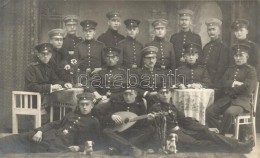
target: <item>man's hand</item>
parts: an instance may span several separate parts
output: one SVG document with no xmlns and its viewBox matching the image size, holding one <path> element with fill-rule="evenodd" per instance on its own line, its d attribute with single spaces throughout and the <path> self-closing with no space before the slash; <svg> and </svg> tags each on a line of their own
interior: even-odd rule
<svg viewBox="0 0 260 158">
<path fill-rule="evenodd" d="M 155 114 L 154 113 L 150 113 L 146 116 L 148 116 L 147 119 L 149 120 L 153 120 L 155 118 Z"/>
<path fill-rule="evenodd" d="M 93 74 L 97 73 L 103 69 L 101 68 L 94 68 L 94 69 L 91 74 Z"/>
<path fill-rule="evenodd" d="M 51 85 L 51 90 L 54 91 L 60 90 L 62 87 L 60 84 L 53 84 L 55 85 Z"/>
<path fill-rule="evenodd" d="M 70 83 L 66 83 L 65 82 L 64 87 L 69 89 L 72 88 L 72 84 Z"/>
<path fill-rule="evenodd" d="M 112 115 L 112 120 L 118 125 L 123 124 L 122 118 L 118 115 Z"/>
<path fill-rule="evenodd" d="M 212 132 L 219 133 L 219 130 L 216 128 L 209 128 L 208 130 Z"/>
<path fill-rule="evenodd" d="M 66 70 L 70 70 L 71 66 L 68 64 L 66 65 L 65 65 L 64 69 Z"/>
<path fill-rule="evenodd" d="M 70 151 L 74 152 L 78 152 L 80 149 L 80 147 L 78 146 L 69 146 L 68 149 L 69 147 Z"/>
<path fill-rule="evenodd" d="M 244 84 L 243 82 L 235 81 L 234 81 L 232 85 L 232 87 L 235 87 L 240 86 Z"/>
<path fill-rule="evenodd" d="M 41 142 L 42 138 L 42 131 L 39 131 L 32 137 L 33 141 L 38 142 L 38 143 Z"/>
</svg>

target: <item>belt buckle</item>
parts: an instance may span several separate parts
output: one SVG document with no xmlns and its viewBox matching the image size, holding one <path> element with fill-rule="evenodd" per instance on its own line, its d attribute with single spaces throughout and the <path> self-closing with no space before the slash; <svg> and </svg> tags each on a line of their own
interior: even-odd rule
<svg viewBox="0 0 260 158">
<path fill-rule="evenodd" d="M 161 65 L 161 68 L 164 69 L 167 67 L 165 65 Z"/>
<path fill-rule="evenodd" d="M 133 63 L 132 68 L 137 68 L 137 66 L 138 65 L 134 64 Z"/>
<path fill-rule="evenodd" d="M 73 55 L 74 53 L 74 51 L 68 51 L 69 55 Z"/>
</svg>

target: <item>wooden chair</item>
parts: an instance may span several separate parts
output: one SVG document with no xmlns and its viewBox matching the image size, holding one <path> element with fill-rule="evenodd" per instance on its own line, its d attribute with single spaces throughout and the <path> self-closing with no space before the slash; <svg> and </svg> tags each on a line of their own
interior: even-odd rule
<svg viewBox="0 0 260 158">
<path fill-rule="evenodd" d="M 35 128 L 37 128 L 41 126 L 41 97 L 40 93 L 35 92 L 17 91 L 12 91 L 12 132 L 13 134 L 17 134 L 18 132 L 18 124 L 17 115 L 31 115 L 35 117 Z"/>
<path fill-rule="evenodd" d="M 235 123 L 235 138 L 238 139 L 239 135 L 239 126 L 245 124 L 252 124 L 252 128 L 254 140 L 255 144 L 256 144 L 256 126 L 255 122 L 256 112 L 257 101 L 259 85 L 259 82 L 257 82 L 255 90 L 251 96 L 252 97 L 250 101 L 251 107 L 251 111 L 250 113 L 246 113 L 240 114 L 236 117 L 234 121 Z"/>
</svg>

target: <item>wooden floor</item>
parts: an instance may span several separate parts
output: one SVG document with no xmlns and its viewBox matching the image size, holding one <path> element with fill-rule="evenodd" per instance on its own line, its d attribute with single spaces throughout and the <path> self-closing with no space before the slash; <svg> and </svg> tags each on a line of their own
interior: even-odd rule
<svg viewBox="0 0 260 158">
<path fill-rule="evenodd" d="M 248 154 L 228 153 L 219 152 L 211 153 L 191 152 L 183 153 L 179 153 L 172 155 L 153 154 L 149 155 L 145 155 L 142 157 L 147 158 L 168 158 L 172 157 L 177 158 L 259 158 L 260 156 L 260 143 L 257 143 L 253 150 L 253 151 Z M 38 153 L 36 154 L 12 154 L 0 155 L 0 158 L 49 158 L 78 158 L 89 157 L 91 156 L 86 156 L 81 153 L 54 153 L 56 154 L 48 153 Z M 91 157 L 92 158 L 119 158 L 123 157 L 124 158 L 128 158 L 128 156 L 110 156 L 105 154 L 104 151 L 95 151 Z M 260 133 L 257 133 L 257 137 L 260 142 Z M 8 134 L 1 134 L 0 132 L 0 138 Z"/>
</svg>

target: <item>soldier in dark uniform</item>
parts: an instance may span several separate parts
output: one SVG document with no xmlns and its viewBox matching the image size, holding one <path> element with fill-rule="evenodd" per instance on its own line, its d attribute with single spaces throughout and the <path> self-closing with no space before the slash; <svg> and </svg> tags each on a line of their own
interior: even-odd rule
<svg viewBox="0 0 260 158">
<path fill-rule="evenodd" d="M 94 37 L 96 32 L 95 29 L 97 25 L 97 24 L 95 21 L 91 20 L 85 20 L 79 23 L 82 26 L 83 32 L 85 36 L 85 40 L 77 45 L 75 49 L 75 54 L 79 57 L 77 57 L 79 60 L 79 67 L 81 71 L 82 72 L 91 74 L 90 73 L 100 70 L 101 70 L 102 64 L 104 62 L 102 56 L 102 52 L 105 47 L 105 45 L 101 42 L 97 41 Z"/>
<path fill-rule="evenodd" d="M 92 75 L 92 85 L 97 91 L 100 95 L 104 95 L 108 97 L 112 97 L 114 96 L 116 97 L 121 91 L 122 93 L 122 88 L 121 88 L 123 83 L 126 83 L 126 71 L 118 65 L 119 59 L 120 50 L 118 48 L 112 47 L 107 47 L 103 50 L 104 56 L 104 58 L 106 65 L 102 70 Z"/>
<path fill-rule="evenodd" d="M 197 43 L 198 45 L 202 45 L 201 41 L 201 37 L 197 34 L 193 32 L 190 30 L 192 25 L 192 17 L 194 13 L 192 10 L 187 9 L 183 9 L 178 11 L 179 17 L 179 24 L 181 31 L 177 33 L 172 35 L 170 41 L 173 45 L 176 56 L 176 67 L 178 67 L 184 64 L 184 54 L 183 45 L 186 43 Z M 201 56 L 201 54 L 198 55 Z"/>
<path fill-rule="evenodd" d="M 120 99 L 116 100 L 112 99 L 104 105 L 98 105 L 93 109 L 93 113 L 97 115 L 97 117 L 102 125 L 104 129 L 103 131 L 105 135 L 110 141 L 110 144 L 116 149 L 110 148 L 110 152 L 114 152 L 118 149 L 121 154 L 129 154 L 133 156 L 141 156 L 142 152 L 139 148 L 144 148 L 145 143 L 152 135 L 154 131 L 153 126 L 149 125 L 146 119 L 139 120 L 131 127 L 121 132 L 112 130 L 114 128 L 122 125 L 124 121 L 124 116 L 119 115 L 114 113 L 119 112 L 128 112 L 136 114 L 138 116 L 146 114 L 146 107 L 142 99 L 137 99 L 137 91 L 135 87 L 132 87 L 125 85 L 123 95 L 120 95 Z"/>
<path fill-rule="evenodd" d="M 8 136 L 0 139 L 0 152 L 5 153 L 34 153 L 53 152 L 51 153 L 66 151 L 83 151 L 85 146 L 85 141 L 95 141 L 97 145 L 101 142 L 99 141 L 100 133 L 100 127 L 99 122 L 96 118 L 91 115 L 91 111 L 94 106 L 95 100 L 93 94 L 90 93 L 88 94 L 85 93 L 78 96 L 78 105 L 75 111 L 69 113 L 61 120 L 52 122 L 47 124 L 43 126 L 28 132 L 15 135 Z"/>
<path fill-rule="evenodd" d="M 236 64 L 228 68 L 225 73 L 219 84 L 219 88 L 223 89 L 225 96 L 216 101 L 214 104 L 207 108 L 206 113 L 206 122 L 210 128 L 211 127 L 219 128 L 221 134 L 225 134 L 229 129 L 232 124 L 233 118 L 241 113 L 250 112 L 250 95 L 253 91 L 255 87 L 257 81 L 257 77 L 255 68 L 247 63 L 250 53 L 249 55 L 250 46 L 242 44 L 239 45 L 234 45 L 233 47 L 234 55 L 234 59 Z M 245 134 L 245 128 L 239 133 L 241 134 L 240 138 L 244 140 Z M 219 115 L 223 115 L 221 124 L 219 124 Z"/>
<path fill-rule="evenodd" d="M 64 33 L 63 29 L 57 28 L 59 29 L 53 29 L 48 32 L 49 37 L 49 41 L 53 46 L 53 50 L 52 57 L 50 61 L 50 65 L 52 65 L 56 73 L 61 80 L 67 82 L 71 82 L 71 81 L 69 77 L 70 74 L 65 69 L 65 65 L 67 65 L 68 64 L 66 60 L 66 52 L 62 47 L 63 43 Z"/>
<path fill-rule="evenodd" d="M 153 22 L 152 25 L 154 28 L 155 37 L 153 41 L 145 45 L 148 46 L 154 46 L 158 48 L 157 59 L 157 61 L 155 67 L 157 68 L 166 69 L 170 69 L 174 70 L 176 67 L 175 68 L 176 63 L 175 54 L 172 44 L 170 42 L 166 41 L 165 36 L 167 32 L 167 29 L 168 21 L 164 19 L 158 19 Z"/>
<path fill-rule="evenodd" d="M 117 47 L 119 42 L 125 38 L 124 36 L 119 33 L 118 32 L 119 29 L 121 24 L 121 16 L 119 12 L 114 11 L 106 13 L 106 17 L 108 18 L 108 30 L 104 33 L 99 36 L 97 40 L 98 40 L 102 42 L 108 47 Z"/>
<path fill-rule="evenodd" d="M 69 63 L 71 59 L 75 59 L 75 55 L 74 57 L 75 52 L 75 48 L 77 44 L 83 41 L 84 40 L 80 37 L 77 37 L 76 34 L 78 22 L 78 16 L 74 15 L 68 15 L 64 17 L 63 21 L 65 25 L 65 28 L 67 32 L 67 34 L 64 39 L 62 48 L 67 51 L 67 60 Z"/>
<path fill-rule="evenodd" d="M 133 72 L 137 75 L 137 81 L 139 84 L 139 96 L 145 97 L 147 100 L 147 109 L 149 109 L 151 105 L 157 101 L 156 93 L 156 85 L 162 82 L 170 81 L 168 79 L 169 75 L 166 74 L 168 70 L 166 70 L 159 68 L 155 68 L 155 66 L 157 59 L 158 48 L 153 46 L 148 46 L 142 49 L 142 60 L 143 64 L 142 67 Z M 132 79 L 130 82 L 134 82 Z"/>
<path fill-rule="evenodd" d="M 140 42 L 136 40 L 136 37 L 139 33 L 139 27 L 140 21 L 136 19 L 128 19 L 124 21 L 126 27 L 127 37 L 118 43 L 118 48 L 121 49 L 121 53 L 123 57 L 122 61 L 122 65 L 127 68 L 139 68 L 141 63 L 141 51 L 143 47 L 143 46 Z"/>
<path fill-rule="evenodd" d="M 185 65 L 182 66 L 178 68 L 176 72 L 177 72 L 178 80 L 180 82 L 189 88 L 206 88 L 211 84 L 207 69 L 205 66 L 198 65 L 197 61 L 199 57 L 199 51 L 201 51 L 201 46 L 196 44 L 197 43 L 186 43 L 184 46 L 184 57 L 186 62 Z"/>
<path fill-rule="evenodd" d="M 36 46 L 35 48 L 37 51 L 36 55 L 35 60 L 32 64 L 28 66 L 25 72 L 25 90 L 27 91 L 40 92 L 42 96 L 42 124 L 46 123 L 47 119 L 47 114 L 45 110 L 45 105 L 47 105 L 47 99 L 49 94 L 55 91 L 59 90 L 63 87 L 68 88 L 72 88 L 72 84 L 67 82 L 67 83 L 59 79 L 53 68 L 53 65 L 50 65 L 50 60 L 52 56 L 53 49 L 53 45 L 49 43 L 44 43 Z"/>
<path fill-rule="evenodd" d="M 254 42 L 248 39 L 247 36 L 248 32 L 249 21 L 248 21 L 244 19 L 238 19 L 232 23 L 232 29 L 236 38 L 234 44 L 245 44 L 250 46 L 249 53 L 248 51 L 249 55 L 248 64 L 249 64 L 255 67 L 258 76 L 258 80 L 260 80 L 260 49 L 258 45 Z M 231 59 L 230 63 L 231 67 L 235 62 L 234 61 L 233 55 L 235 55 L 231 53 L 231 55 L 230 59 Z"/>
<path fill-rule="evenodd" d="M 210 77 L 212 82 L 212 86 L 210 87 L 215 87 L 215 85 L 220 79 L 223 75 L 228 66 L 229 59 L 229 50 L 226 45 L 222 42 L 220 35 L 221 31 L 221 26 L 222 22 L 218 19 L 214 18 L 206 19 L 207 31 L 211 41 L 204 46 L 203 50 L 201 63 L 206 66 Z"/>
<path fill-rule="evenodd" d="M 180 151 L 184 150 L 185 151 L 206 151 L 213 150 L 211 151 L 222 150 L 227 150 L 241 152 L 250 152 L 254 145 L 253 139 L 244 143 L 238 142 L 238 140 L 231 138 L 218 134 L 218 130 L 213 128 L 209 128 L 201 124 L 193 119 L 189 117 L 185 117 L 184 113 L 178 110 L 175 106 L 171 104 L 171 92 L 169 88 L 166 83 L 166 86 L 158 85 L 158 95 L 160 102 L 155 104 L 151 107 L 150 112 L 167 112 L 166 119 L 166 127 L 162 126 L 160 117 L 155 118 L 155 121 L 157 121 L 157 125 L 163 128 L 159 130 L 163 133 L 158 133 L 159 137 L 162 137 L 164 133 L 166 140 L 172 132 L 178 135 L 178 141 L 176 142 L 177 148 Z"/>
</svg>

